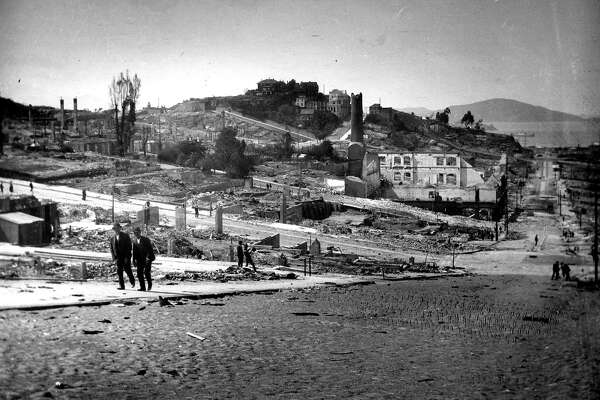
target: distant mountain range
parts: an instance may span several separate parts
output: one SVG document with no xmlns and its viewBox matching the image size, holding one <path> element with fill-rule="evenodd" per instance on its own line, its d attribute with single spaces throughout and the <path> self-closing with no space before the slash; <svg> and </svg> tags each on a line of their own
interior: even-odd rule
<svg viewBox="0 0 600 400">
<path fill-rule="evenodd" d="M 536 106 L 526 103 L 514 100 L 497 98 L 463 105 L 455 105 L 449 106 L 451 111 L 450 118 L 450 122 L 458 122 L 467 111 L 471 111 L 476 121 L 482 118 L 484 122 L 546 122 L 569 121 L 585 121 L 585 118 L 572 114 L 551 110 L 540 106 Z M 431 110 L 421 107 L 415 108 L 407 108 L 399 110 L 410 113 L 413 112 L 417 115 L 422 116 L 428 116 L 435 114 L 436 110 Z"/>
</svg>

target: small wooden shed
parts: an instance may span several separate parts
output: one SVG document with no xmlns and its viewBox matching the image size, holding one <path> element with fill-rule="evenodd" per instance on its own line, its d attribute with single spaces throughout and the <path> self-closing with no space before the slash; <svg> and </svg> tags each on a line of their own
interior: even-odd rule
<svg viewBox="0 0 600 400">
<path fill-rule="evenodd" d="M 21 212 L 13 212 L 9 213 L 0 214 L 0 242 L 7 242 L 18 245 L 30 245 L 37 246 L 43 244 L 44 234 L 44 225 L 45 223 L 43 219 Z"/>
</svg>

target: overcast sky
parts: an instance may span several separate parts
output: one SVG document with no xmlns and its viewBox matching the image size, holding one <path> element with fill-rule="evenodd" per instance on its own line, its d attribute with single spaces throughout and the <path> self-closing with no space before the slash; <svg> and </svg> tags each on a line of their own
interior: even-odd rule
<svg viewBox="0 0 600 400">
<path fill-rule="evenodd" d="M 326 92 L 335 88 L 364 93 L 365 106 L 381 99 L 382 105 L 397 107 L 422 106 L 434 109 L 499 97 L 515 99 L 557 110 L 580 114 L 600 114 L 600 0 L 525 0 L 347 1 L 227 0 L 201 1 L 126 1 L 0 0 L 0 95 L 26 103 L 58 106 L 61 95 L 71 105 L 71 98 L 78 97 L 79 108 L 105 108 L 109 105 L 108 86 L 113 76 L 127 69 L 138 73 L 142 83 L 140 103 L 172 105 L 190 97 L 241 94 L 264 78 L 307 80 L 317 81 Z"/>
</svg>

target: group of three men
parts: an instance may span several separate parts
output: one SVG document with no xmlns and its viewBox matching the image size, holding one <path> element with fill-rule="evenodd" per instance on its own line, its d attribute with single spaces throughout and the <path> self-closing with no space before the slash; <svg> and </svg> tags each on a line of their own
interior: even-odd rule
<svg viewBox="0 0 600 400">
<path fill-rule="evenodd" d="M 151 265 L 155 258 L 152 244 L 148 238 L 141 235 L 141 230 L 138 226 L 134 228 L 134 236 L 133 241 L 128 234 L 121 231 L 121 226 L 118 222 L 113 225 L 114 236 L 110 239 L 110 245 L 113 262 L 116 263 L 119 282 L 119 290 L 124 290 L 125 288 L 123 273 L 125 271 L 133 288 L 135 285 L 135 280 L 131 267 L 133 255 L 133 264 L 137 269 L 137 274 L 140 284 L 139 291 L 152 290 Z"/>
</svg>

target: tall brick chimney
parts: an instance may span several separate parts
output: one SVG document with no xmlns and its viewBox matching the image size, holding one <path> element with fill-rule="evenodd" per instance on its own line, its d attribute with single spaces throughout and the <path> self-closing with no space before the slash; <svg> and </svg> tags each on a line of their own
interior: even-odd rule
<svg viewBox="0 0 600 400">
<path fill-rule="evenodd" d="M 362 178 L 362 165 L 365 154 L 365 148 L 363 134 L 362 107 L 362 93 L 356 94 L 351 93 L 351 129 L 350 142 L 348 148 L 348 168 L 347 175 Z"/>
<path fill-rule="evenodd" d="M 351 142 L 363 143 L 363 122 L 362 99 L 362 92 L 355 95 L 351 93 Z"/>
<path fill-rule="evenodd" d="M 74 130 L 77 134 L 78 131 L 78 126 L 77 119 L 78 115 L 77 106 L 77 98 L 73 98 L 73 104 L 74 118 L 73 122 Z"/>
<path fill-rule="evenodd" d="M 61 133 L 63 132 L 65 123 L 64 101 L 61 97 L 60 102 L 60 120 L 61 120 L 60 124 Z"/>
</svg>

